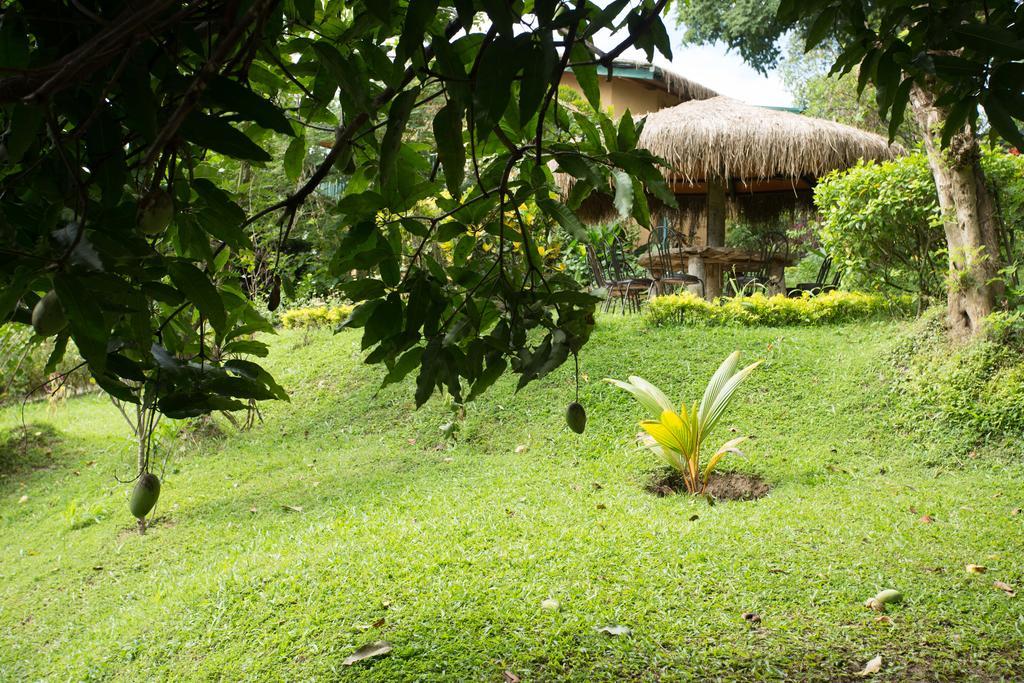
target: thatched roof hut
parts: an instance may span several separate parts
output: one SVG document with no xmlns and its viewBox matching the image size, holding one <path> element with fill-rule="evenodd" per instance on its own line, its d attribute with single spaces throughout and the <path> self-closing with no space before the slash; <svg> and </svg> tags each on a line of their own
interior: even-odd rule
<svg viewBox="0 0 1024 683">
<path fill-rule="evenodd" d="M 899 145 L 891 145 L 881 136 L 845 125 L 788 111 L 755 106 L 724 96 L 716 96 L 705 99 L 695 99 L 648 114 L 637 145 L 666 160 L 663 173 L 680 202 L 679 219 L 702 222 L 709 184 L 723 184 L 728 195 L 727 210 L 731 218 L 742 217 L 755 222 L 772 220 L 783 214 L 809 210 L 812 204 L 815 179 L 833 170 L 849 168 L 859 160 L 886 160 L 904 153 Z M 590 222 L 612 221 L 617 217 L 609 196 L 595 193 L 576 211 L 581 219 Z M 558 182 L 566 193 L 571 186 L 572 178 L 560 177 Z M 651 197 L 653 211 L 662 210 Z"/>
<path fill-rule="evenodd" d="M 714 177 L 747 181 L 759 181 L 781 178 L 798 179 L 819 177 L 832 170 L 848 168 L 860 160 L 884 160 L 901 153 L 899 146 L 891 146 L 881 136 L 842 124 L 786 111 L 755 106 L 724 96 L 718 96 L 707 99 L 696 99 L 648 114 L 638 145 L 667 160 L 666 178 L 670 181 L 698 182 Z"/>
</svg>

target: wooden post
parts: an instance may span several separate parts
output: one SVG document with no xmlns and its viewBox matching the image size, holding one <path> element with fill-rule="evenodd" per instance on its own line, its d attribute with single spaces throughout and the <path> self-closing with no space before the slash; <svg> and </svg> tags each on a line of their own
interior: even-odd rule
<svg viewBox="0 0 1024 683">
<path fill-rule="evenodd" d="M 723 178 L 709 178 L 707 182 L 707 246 L 725 246 L 725 214 L 726 184 Z M 710 300 L 721 295 L 722 267 L 718 264 L 706 264 L 704 268 L 705 272 L 706 298 Z"/>
</svg>

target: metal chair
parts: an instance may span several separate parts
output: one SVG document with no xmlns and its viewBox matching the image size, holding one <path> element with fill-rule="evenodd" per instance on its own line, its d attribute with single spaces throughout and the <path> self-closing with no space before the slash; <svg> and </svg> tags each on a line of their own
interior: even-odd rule
<svg viewBox="0 0 1024 683">
<path fill-rule="evenodd" d="M 650 234 L 646 249 L 649 255 L 651 266 L 650 270 L 660 294 L 676 292 L 683 288 L 688 290 L 690 286 L 699 285 L 701 289 L 701 296 L 704 297 L 706 293 L 704 281 L 697 276 L 688 273 L 675 270 L 676 266 L 672 258 L 671 248 L 674 243 L 681 243 L 681 236 L 666 225 L 659 225 Z M 660 275 L 654 274 L 660 271 Z"/>
<path fill-rule="evenodd" d="M 608 297 L 604 306 L 604 311 L 613 310 L 615 301 L 619 301 L 622 314 L 626 313 L 627 307 L 632 311 L 640 312 L 641 303 L 640 293 L 648 294 L 654 284 L 653 279 L 638 276 L 627 261 L 624 248 L 620 239 L 616 238 L 603 248 L 603 260 L 592 245 L 587 245 L 587 257 L 596 283 L 599 287 L 607 289 Z"/>
<path fill-rule="evenodd" d="M 832 291 L 838 287 L 840 276 L 838 271 L 832 284 L 826 282 L 832 266 L 833 260 L 831 256 L 828 256 L 823 260 L 814 282 L 797 283 L 794 287 L 787 289 L 787 295 L 791 297 L 801 297 L 804 293 L 808 293 L 812 296 L 827 291 Z"/>
</svg>

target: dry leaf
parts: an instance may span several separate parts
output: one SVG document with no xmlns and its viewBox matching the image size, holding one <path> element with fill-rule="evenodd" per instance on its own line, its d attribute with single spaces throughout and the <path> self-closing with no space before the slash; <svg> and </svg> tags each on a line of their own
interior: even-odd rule
<svg viewBox="0 0 1024 683">
<path fill-rule="evenodd" d="M 617 625 L 611 625 L 598 628 L 597 631 L 613 637 L 629 635 L 631 633 L 631 629 L 625 626 Z"/>
<path fill-rule="evenodd" d="M 381 617 L 371 625 L 373 629 L 374 628 L 379 628 L 383 626 L 386 622 L 384 617 Z"/>
<path fill-rule="evenodd" d="M 300 506 L 286 505 L 284 504 L 281 506 L 284 511 L 297 512 L 302 512 L 303 508 Z"/>
<path fill-rule="evenodd" d="M 748 612 L 742 614 L 742 618 L 752 623 L 756 624 L 761 622 L 761 618 L 759 614 Z"/>
<path fill-rule="evenodd" d="M 521 680 L 519 676 L 514 673 L 507 670 L 503 672 L 503 679 L 505 683 L 520 683 Z"/>
<path fill-rule="evenodd" d="M 342 662 L 344 666 L 349 666 L 363 660 L 385 655 L 392 651 L 392 645 L 386 641 L 376 641 L 358 649 L 351 655 Z"/>
<path fill-rule="evenodd" d="M 933 517 L 927 514 L 925 514 L 920 518 L 920 522 L 929 524 L 934 522 L 935 521 Z"/>
<path fill-rule="evenodd" d="M 1016 515 L 1020 515 L 1024 509 L 1023 509 L 1019 507 L 1011 511 L 1011 515 L 1016 516 Z"/>
<path fill-rule="evenodd" d="M 891 617 L 884 615 L 876 616 L 874 620 L 877 623 L 889 624 L 893 624 Z"/>
<path fill-rule="evenodd" d="M 1007 583 L 997 580 L 993 584 L 994 588 L 1004 591 L 1009 597 L 1014 597 L 1016 594 L 1015 588 Z"/>
<path fill-rule="evenodd" d="M 873 597 L 865 601 L 864 606 L 873 610 L 880 612 L 884 612 L 886 608 L 885 603 L 880 601 Z"/>
<path fill-rule="evenodd" d="M 968 573 L 975 574 L 982 574 L 987 571 L 987 567 L 981 565 L 973 564 L 968 564 L 964 567 Z"/>
<path fill-rule="evenodd" d="M 525 444 L 520 444 L 515 447 L 514 451 L 516 454 L 520 454 L 528 450 L 528 446 Z"/>
<path fill-rule="evenodd" d="M 882 658 L 880 654 L 866 664 L 864 669 L 856 674 L 862 677 L 872 675 L 879 672 L 882 666 Z"/>
</svg>

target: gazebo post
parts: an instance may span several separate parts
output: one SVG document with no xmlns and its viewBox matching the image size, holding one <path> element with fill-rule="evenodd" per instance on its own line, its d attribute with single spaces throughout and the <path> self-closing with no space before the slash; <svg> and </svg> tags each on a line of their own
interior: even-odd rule
<svg viewBox="0 0 1024 683">
<path fill-rule="evenodd" d="M 726 181 L 719 177 L 709 177 L 707 181 L 707 214 L 706 246 L 717 247 L 725 246 L 726 196 Z M 718 264 L 706 264 L 702 262 L 700 267 L 704 272 L 706 299 L 711 300 L 721 295 L 722 266 Z"/>
</svg>

